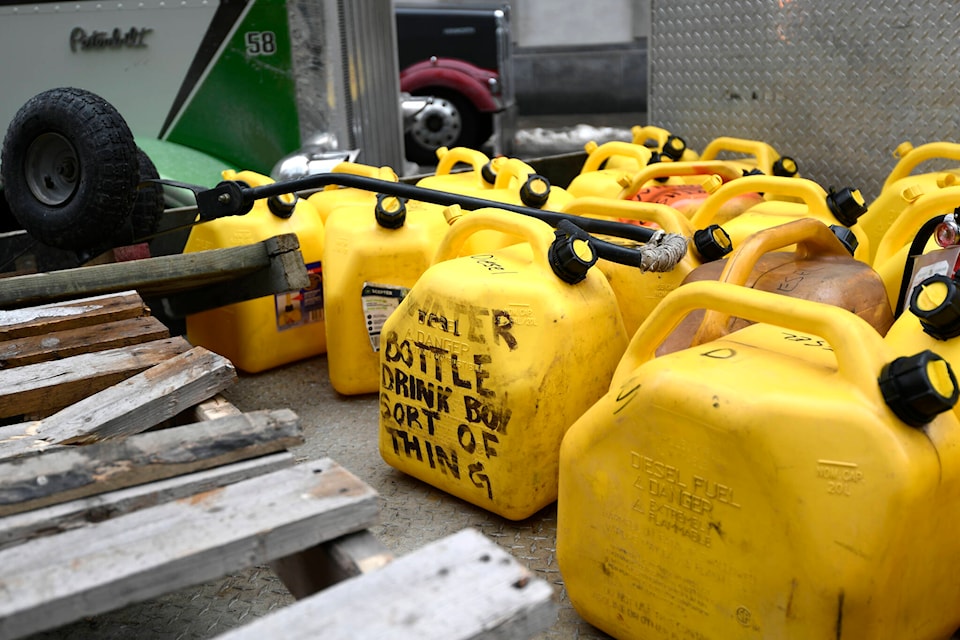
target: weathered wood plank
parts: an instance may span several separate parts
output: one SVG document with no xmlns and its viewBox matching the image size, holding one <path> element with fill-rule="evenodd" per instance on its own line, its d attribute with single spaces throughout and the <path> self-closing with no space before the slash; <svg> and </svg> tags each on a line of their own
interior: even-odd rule
<svg viewBox="0 0 960 640">
<path fill-rule="evenodd" d="M 0 417 L 5 417 L 44 412 L 48 414 L 93 394 L 190 349 L 191 345 L 180 336 L 168 339 L 114 349 L 10 369 L 0 370 Z"/>
<path fill-rule="evenodd" d="M 299 417 L 288 409 L 245 414 L 142 434 L 122 439 L 79 447 L 66 447 L 35 456 L 0 462 L 0 516 L 8 515 L 170 477 L 287 449 L 303 443 Z"/>
<path fill-rule="evenodd" d="M 222 396 L 218 394 L 210 399 L 196 405 L 192 408 L 190 412 L 195 422 L 199 422 L 228 416 L 237 415 L 242 413 L 239 409 Z"/>
<path fill-rule="evenodd" d="M 0 368 L 9 368 L 64 358 L 76 355 L 137 344 L 169 337 L 169 330 L 161 321 L 152 316 L 143 316 L 84 327 L 59 331 L 0 342 Z"/>
<path fill-rule="evenodd" d="M 285 234 L 255 244 L 118 263 L 105 264 L 6 278 L 0 284 L 0 309 L 131 289 L 135 289 L 144 297 L 156 297 L 218 283 L 222 284 L 259 270 L 269 269 L 273 257 L 292 252 L 299 254 L 299 244 L 295 234 Z M 302 278 L 296 289 L 310 285 L 301 257 L 300 264 Z"/>
<path fill-rule="evenodd" d="M 263 638 L 346 640 L 431 640 L 447 640 L 528 638 L 550 626 L 556 618 L 556 605 L 552 600 L 552 587 L 520 564 L 503 549 L 474 530 L 467 529 L 423 547 L 394 561 L 381 569 L 343 582 L 218 637 L 225 640 L 259 640 Z"/>
<path fill-rule="evenodd" d="M 85 298 L 68 302 L 50 304 L 11 310 L 0 310 L 0 340 L 10 340 L 108 322 L 144 316 L 150 313 L 142 299 L 134 292 L 126 291 L 121 293 Z M 0 282 L 0 290 L 4 283 Z"/>
<path fill-rule="evenodd" d="M 295 457 L 288 450 L 255 458 L 127 488 L 91 496 L 0 518 L 0 550 L 36 538 L 47 536 L 82 527 L 139 510 L 215 489 L 230 484 L 293 466 Z"/>
<path fill-rule="evenodd" d="M 272 562 L 271 567 L 294 597 L 299 600 L 346 579 L 381 568 L 394 559 L 393 555 L 370 531 L 359 531 Z"/>
<path fill-rule="evenodd" d="M 162 308 L 168 317 L 181 318 L 191 314 L 214 308 L 287 291 L 297 290 L 307 287 L 309 282 L 303 257 L 300 251 L 283 250 L 271 253 L 269 266 L 254 272 L 240 276 L 230 282 L 228 287 L 221 283 L 210 284 L 193 290 L 173 293 L 158 299 L 149 296 L 149 292 L 143 292 L 157 308 Z"/>
<path fill-rule="evenodd" d="M 329 458 L 304 464 L 180 500 L 121 516 L 80 529 L 42 538 L 0 551 L 0 638 L 16 638 L 211 580 L 373 525 L 379 512 L 376 492 Z"/>
<path fill-rule="evenodd" d="M 102 440 L 142 432 L 180 413 L 182 409 L 207 399 L 235 382 L 237 372 L 230 361 L 202 347 L 194 347 L 121 382 L 90 396 L 44 419 L 0 427 L 0 459 L 39 453 L 55 449 L 57 445 L 88 444 Z"/>
</svg>

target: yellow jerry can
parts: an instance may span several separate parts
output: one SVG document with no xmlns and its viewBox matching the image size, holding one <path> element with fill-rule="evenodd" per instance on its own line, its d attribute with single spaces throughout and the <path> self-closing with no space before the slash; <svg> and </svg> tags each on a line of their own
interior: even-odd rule
<svg viewBox="0 0 960 640">
<path fill-rule="evenodd" d="M 323 295 L 323 267 L 324 227 L 314 207 L 306 200 L 290 195 L 256 201 L 252 209 L 245 215 L 223 217 L 193 226 L 184 249 L 186 253 L 253 244 L 281 234 L 296 233 L 311 283 L 308 288 L 240 302 L 189 315 L 186 319 L 186 337 L 192 344 L 204 347 L 228 358 L 239 369 L 249 373 L 256 373 L 298 360 L 325 353 L 326 348 Z M 255 187 L 273 183 L 270 178 L 253 172 L 228 170 L 223 172 L 223 180 L 238 180 Z"/>
<path fill-rule="evenodd" d="M 742 172 L 723 161 L 666 162 L 653 164 L 620 182 L 621 190 L 617 195 L 618 199 L 648 202 L 670 206 L 691 218 L 710 194 L 716 191 L 722 184 L 742 177 Z M 725 200 L 716 215 L 718 220 L 727 220 L 764 201 L 763 195 L 756 192 L 745 192 Z"/>
<path fill-rule="evenodd" d="M 492 188 L 496 180 L 493 164 L 488 156 L 477 150 L 466 147 L 456 147 L 452 148 L 442 147 L 437 150 L 438 161 L 434 174 L 417 180 L 417 186 L 456 193 L 467 193 Z M 464 171 L 455 171 L 456 167 L 467 165 L 471 168 Z"/>
<path fill-rule="evenodd" d="M 661 303 L 631 341 L 608 392 L 568 430 L 561 447 L 556 554 L 570 602 L 587 621 L 615 637 L 659 640 L 672 637 L 739 639 L 864 638 L 898 640 L 948 638 L 960 624 L 960 536 L 960 452 L 956 378 L 948 362 L 928 349 L 903 356 L 862 319 L 839 307 L 706 280 L 679 287 Z M 716 341 L 654 358 L 656 348 L 687 312 L 704 307 L 757 322 Z"/>
<path fill-rule="evenodd" d="M 723 160 L 730 165 L 739 169 L 746 175 L 758 170 L 764 175 L 784 177 L 799 177 L 799 172 L 797 164 L 794 159 L 788 156 L 782 156 L 769 144 L 761 141 L 725 136 L 721 136 L 710 141 L 700 154 L 699 160 L 703 161 L 718 160 L 722 156 L 726 157 L 732 154 L 736 157 Z"/>
<path fill-rule="evenodd" d="M 307 200 L 315 207 L 322 221 L 326 222 L 332 211 L 339 207 L 357 204 L 367 204 L 372 206 L 376 203 L 377 194 L 371 191 L 350 187 L 341 187 L 337 185 L 328 185 L 322 189 L 308 196 Z M 378 167 L 350 162 L 341 162 L 334 167 L 331 172 L 377 179 L 387 181 L 398 182 L 398 177 L 394 170 L 388 166 Z"/>
<path fill-rule="evenodd" d="M 708 261 L 716 260 L 729 252 L 731 248 L 730 242 L 723 230 L 715 226 L 704 230 L 695 230 L 687 218 L 668 206 L 651 203 L 595 197 L 582 197 L 570 201 L 562 212 L 585 217 L 605 217 L 629 221 L 644 221 L 654 224 L 666 233 L 688 239 L 680 249 L 680 257 L 668 258 L 669 264 L 641 269 L 600 258 L 596 266 L 607 278 L 615 294 L 628 336 L 632 336 L 646 317 L 665 295 L 680 285 L 690 273 Z M 603 237 L 608 241 L 627 246 L 640 246 L 636 243 L 618 238 Z"/>
<path fill-rule="evenodd" d="M 749 175 L 723 184 L 707 198 L 691 217 L 691 222 L 695 228 L 703 228 L 710 224 L 720 224 L 729 235 L 735 248 L 756 231 L 774 226 L 800 218 L 813 218 L 829 226 L 839 224 L 850 228 L 857 240 L 855 256 L 859 259 L 869 254 L 868 240 L 862 230 L 856 223 L 858 218 L 865 210 L 863 199 L 859 191 L 847 188 L 830 194 L 814 181 L 802 178 L 791 178 L 762 175 Z M 732 198 L 749 193 L 764 193 L 766 199 L 731 218 L 725 219 L 719 215 L 725 203 Z"/>
<path fill-rule="evenodd" d="M 659 152 L 676 161 L 685 162 L 699 160 L 699 154 L 694 150 L 689 148 L 684 139 L 671 133 L 666 129 L 652 125 L 638 126 L 631 127 L 631 140 L 633 144 L 647 147 L 653 151 Z"/>
<path fill-rule="evenodd" d="M 620 183 L 647 165 L 651 158 L 651 151 L 645 147 L 621 141 L 612 141 L 601 144 L 591 141 L 584 146 L 587 156 L 578 174 L 571 180 L 565 189 L 574 197 L 597 196 L 615 198 L 622 188 Z M 620 160 L 616 165 L 613 160 Z"/>
<path fill-rule="evenodd" d="M 914 170 L 924 162 L 942 160 L 960 161 L 960 143 L 936 142 L 925 144 L 915 148 L 907 141 L 897 147 L 893 155 L 899 159 L 887 177 L 877 198 L 870 203 L 866 212 L 859 221 L 873 249 L 867 260 L 873 263 L 875 252 L 882 238 L 901 213 L 919 198 L 949 187 L 960 185 L 960 166 L 954 169 L 914 174 Z"/>
<path fill-rule="evenodd" d="M 407 292 L 430 265 L 447 228 L 442 206 L 380 195 L 373 206 L 363 204 L 338 208 L 327 220 L 324 259 L 324 295 L 326 314 L 327 358 L 331 385 L 339 394 L 352 395 L 377 392 L 379 384 L 381 329 L 387 317 L 396 309 Z"/>
<path fill-rule="evenodd" d="M 468 189 L 465 183 L 448 182 L 448 192 L 477 197 L 492 201 L 550 211 L 560 211 L 565 204 L 574 198 L 563 188 L 552 186 L 547 178 L 535 173 L 534 169 L 522 160 L 500 156 L 491 161 L 496 176 L 492 187 L 481 189 Z M 486 253 L 513 244 L 519 241 L 515 234 L 503 233 L 492 228 L 479 231 L 470 235 L 466 241 L 463 250 L 463 254 Z M 451 207 L 446 214 L 451 225 L 457 222 L 464 213 L 459 207 Z"/>
<path fill-rule="evenodd" d="M 926 240 L 915 251 L 911 252 L 911 246 L 920 231 L 925 227 L 936 224 L 945 215 L 954 211 L 960 204 L 960 185 L 930 191 L 919 196 L 903 208 L 881 238 L 873 254 L 872 264 L 885 283 L 890 303 L 894 309 L 902 307 L 905 300 L 904 284 L 910 273 L 903 273 L 909 268 L 908 257 L 922 254 L 939 248 L 932 233 L 926 233 Z"/>
<path fill-rule="evenodd" d="M 558 448 L 568 426 L 604 392 L 628 341 L 612 290 L 603 275 L 592 266 L 596 258 L 589 237 L 572 224 L 562 222 L 556 232 L 543 221 L 494 209 L 479 209 L 450 228 L 431 266 L 384 324 L 382 331 L 379 433 L 379 453 L 389 465 L 468 502 L 511 520 L 524 519 L 556 500 Z M 470 233 L 492 228 L 519 236 L 523 242 L 486 254 L 458 257 Z"/>
<path fill-rule="evenodd" d="M 850 236 L 848 229 L 836 226 L 831 229 L 819 221 L 811 218 L 802 218 L 762 230 L 750 236 L 725 259 L 707 263 L 691 271 L 684 279 L 682 284 L 703 280 L 715 280 L 829 304 L 846 309 L 866 320 L 881 335 L 886 334 L 894 320 L 884 281 L 869 265 L 852 257 L 853 247 L 843 241 L 842 236 Z M 658 354 L 668 353 L 717 339 L 749 324 L 748 320 L 714 311 L 697 310 L 687 315 L 660 347 Z M 783 248 L 793 246 L 795 250 L 787 253 Z"/>
</svg>

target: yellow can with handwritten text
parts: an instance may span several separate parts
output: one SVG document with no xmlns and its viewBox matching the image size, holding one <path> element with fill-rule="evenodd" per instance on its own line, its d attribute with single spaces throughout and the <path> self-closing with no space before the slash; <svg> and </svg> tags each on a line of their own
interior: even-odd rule
<svg viewBox="0 0 960 640">
<path fill-rule="evenodd" d="M 323 298 L 322 294 L 324 229 L 317 212 L 309 202 L 290 195 L 256 201 L 251 211 L 242 216 L 228 216 L 196 225 L 191 230 L 183 253 L 253 244 L 281 234 L 296 233 L 310 281 L 309 288 L 276 294 L 219 307 L 186 316 L 186 336 L 192 344 L 207 348 L 230 359 L 237 368 L 249 373 L 255 373 L 326 352 Z M 226 170 L 222 173 L 225 180 L 238 180 L 255 187 L 272 183 L 271 178 L 249 171 Z"/>
<path fill-rule="evenodd" d="M 377 196 L 375 203 L 340 207 L 328 218 L 325 227 L 324 278 L 323 285 L 326 316 L 327 354 L 329 378 L 334 389 L 345 396 L 378 391 L 382 325 L 421 275 L 431 264 L 435 253 L 448 228 L 441 206 L 389 196 Z"/>
<path fill-rule="evenodd" d="M 863 638 L 894 640 L 948 638 L 960 624 L 960 536 L 960 422 L 956 411 L 957 381 L 950 364 L 930 349 L 903 354 L 904 340 L 894 345 L 852 312 L 830 305 L 724 283 L 701 281 L 683 285 L 666 297 L 635 335 L 606 394 L 570 428 L 561 446 L 556 557 L 570 600 L 586 621 L 619 638 Z M 756 323 L 719 339 L 656 358 L 656 349 L 683 316 L 699 307 L 740 316 Z"/>
<path fill-rule="evenodd" d="M 604 393 L 628 341 L 613 292 L 602 273 L 591 266 L 596 259 L 588 240 L 556 234 L 545 222 L 500 210 L 482 209 L 465 216 L 451 227 L 434 261 L 381 329 L 379 447 L 382 458 L 391 466 L 473 504 L 512 520 L 524 519 L 556 500 L 559 444 L 569 425 Z M 491 253 L 457 257 L 470 234 L 489 229 L 517 236 L 520 243 Z"/>
</svg>

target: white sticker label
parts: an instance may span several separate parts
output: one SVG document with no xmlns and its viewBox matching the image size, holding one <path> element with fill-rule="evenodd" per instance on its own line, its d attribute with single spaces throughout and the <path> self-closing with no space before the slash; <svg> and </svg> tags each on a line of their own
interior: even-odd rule
<svg viewBox="0 0 960 640">
<path fill-rule="evenodd" d="M 364 282 L 362 289 L 361 296 L 364 315 L 367 330 L 373 351 L 378 352 L 380 348 L 380 336 L 382 327 L 386 320 L 397 307 L 409 291 L 408 287 Z"/>
</svg>

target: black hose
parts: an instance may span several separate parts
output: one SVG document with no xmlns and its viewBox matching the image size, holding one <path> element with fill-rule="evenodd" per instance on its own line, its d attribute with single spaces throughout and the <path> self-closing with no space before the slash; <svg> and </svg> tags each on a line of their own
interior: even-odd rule
<svg viewBox="0 0 960 640">
<path fill-rule="evenodd" d="M 250 210 L 256 200 L 295 192 L 315 190 L 331 185 L 353 188 L 445 206 L 458 205 L 464 209 L 471 210 L 492 207 L 536 218 L 555 227 L 560 220 L 568 220 L 589 233 L 606 235 L 646 243 L 651 239 L 656 231 L 646 227 L 612 221 L 539 210 L 534 208 L 396 182 L 342 173 L 323 173 L 292 180 L 254 187 L 235 181 L 222 182 L 212 189 L 196 191 L 200 220 L 205 221 L 229 215 L 242 215 Z M 640 266 L 642 247 L 629 248 L 595 238 L 591 238 L 598 256 L 610 261 L 633 266 Z"/>
</svg>

